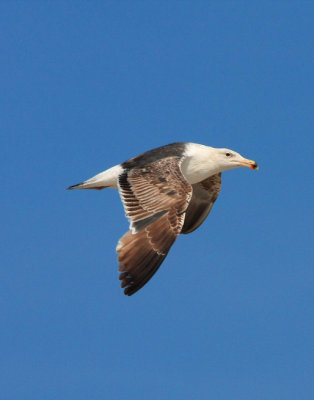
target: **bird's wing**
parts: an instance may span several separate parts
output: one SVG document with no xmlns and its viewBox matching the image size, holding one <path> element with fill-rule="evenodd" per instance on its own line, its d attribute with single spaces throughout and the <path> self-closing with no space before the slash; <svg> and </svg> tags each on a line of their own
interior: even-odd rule
<svg viewBox="0 0 314 400">
<path fill-rule="evenodd" d="M 148 282 L 157 270 L 165 258 L 172 245 L 181 231 L 184 221 L 185 213 L 192 195 L 192 186 L 185 180 L 180 168 L 180 159 L 176 157 L 170 157 L 150 163 L 144 167 L 127 170 L 119 176 L 119 191 L 126 214 L 130 221 L 130 229 L 119 241 L 117 248 L 121 284 L 126 295 L 132 295 Z"/>
<path fill-rule="evenodd" d="M 193 189 L 193 195 L 186 212 L 184 223 L 181 233 L 186 234 L 191 232 L 198 228 L 204 221 L 208 215 L 212 208 L 212 207 L 218 196 L 221 188 L 221 173 L 218 173 L 198 183 L 192 185 Z"/>
</svg>

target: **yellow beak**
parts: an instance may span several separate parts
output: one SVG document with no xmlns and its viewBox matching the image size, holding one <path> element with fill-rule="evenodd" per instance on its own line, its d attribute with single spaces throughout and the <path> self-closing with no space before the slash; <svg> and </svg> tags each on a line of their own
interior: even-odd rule
<svg viewBox="0 0 314 400">
<path fill-rule="evenodd" d="M 248 167 L 252 169 L 257 170 L 259 168 L 257 163 L 254 160 L 244 159 L 239 162 L 239 163 L 241 166 Z"/>
</svg>

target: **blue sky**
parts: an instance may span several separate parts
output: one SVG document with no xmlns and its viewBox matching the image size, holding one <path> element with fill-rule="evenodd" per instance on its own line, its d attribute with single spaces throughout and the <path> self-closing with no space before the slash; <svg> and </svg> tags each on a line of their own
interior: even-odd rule
<svg viewBox="0 0 314 400">
<path fill-rule="evenodd" d="M 0 3 L 1 137 L 1 306 L 0 313 L 1 365 L 0 383 L 1 399 L 182 399 L 312 399 L 314 395 L 313 374 L 313 166 L 313 2 L 261 2 L 253 1 L 174 2 L 79 2 L 23 2 L 5 1 Z M 233 149 L 260 163 L 260 171 L 240 169 L 223 173 L 223 189 L 208 220 L 196 232 L 178 239 L 160 270 L 142 290 L 132 297 L 125 297 L 119 286 L 115 248 L 118 239 L 129 228 L 118 195 L 114 190 L 66 192 L 65 188 L 144 151 L 173 141 L 188 141 Z"/>
</svg>

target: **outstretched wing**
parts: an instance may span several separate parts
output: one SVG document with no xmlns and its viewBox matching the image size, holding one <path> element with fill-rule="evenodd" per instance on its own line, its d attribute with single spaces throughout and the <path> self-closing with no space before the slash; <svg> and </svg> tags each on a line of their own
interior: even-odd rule
<svg viewBox="0 0 314 400">
<path fill-rule="evenodd" d="M 119 241 L 117 248 L 121 284 L 126 295 L 132 295 L 147 283 L 157 270 L 165 258 L 175 240 L 181 231 L 184 221 L 185 213 L 192 195 L 192 186 L 185 180 L 180 168 L 180 159 L 176 157 L 168 157 L 148 164 L 143 167 L 126 170 L 119 178 L 119 192 L 125 209 L 126 215 L 130 221 L 130 230 Z"/>
<path fill-rule="evenodd" d="M 198 228 L 204 221 L 208 215 L 212 208 L 212 207 L 218 196 L 221 188 L 221 173 L 218 173 L 198 183 L 192 185 L 193 189 L 193 195 L 186 212 L 184 223 L 181 233 L 186 234 L 191 232 Z"/>
</svg>

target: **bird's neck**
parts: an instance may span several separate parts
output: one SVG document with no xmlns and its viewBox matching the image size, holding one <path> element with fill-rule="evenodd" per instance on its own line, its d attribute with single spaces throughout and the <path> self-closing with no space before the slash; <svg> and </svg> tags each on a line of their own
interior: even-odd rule
<svg viewBox="0 0 314 400">
<path fill-rule="evenodd" d="M 191 184 L 195 183 L 200 182 L 209 177 L 222 171 L 220 170 L 213 161 L 209 160 L 204 160 L 203 162 L 199 160 L 192 157 L 188 157 L 183 160 L 181 167 L 182 172 L 186 180 Z"/>
<path fill-rule="evenodd" d="M 217 173 L 221 172 L 221 169 L 217 163 L 215 155 L 213 149 L 210 147 L 191 143 L 187 149 L 186 153 L 181 165 L 181 169 L 184 176 L 187 181 L 191 184 L 199 182 Z"/>
</svg>

